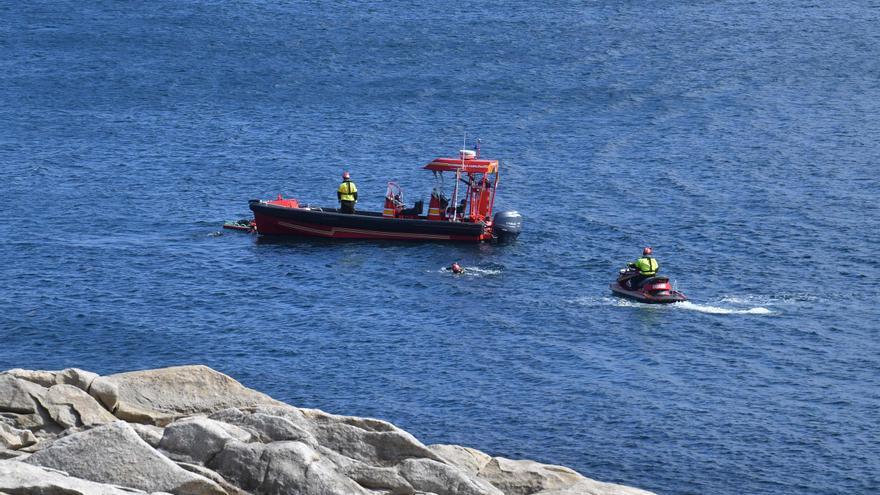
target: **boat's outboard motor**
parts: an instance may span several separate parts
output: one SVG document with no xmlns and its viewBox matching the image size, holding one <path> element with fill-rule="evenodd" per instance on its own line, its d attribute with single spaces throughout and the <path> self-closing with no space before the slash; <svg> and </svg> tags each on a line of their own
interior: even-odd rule
<svg viewBox="0 0 880 495">
<path fill-rule="evenodd" d="M 498 241 L 502 243 L 514 241 L 521 232 L 523 220 L 521 214 L 515 211 L 505 211 L 496 213 L 494 217 L 492 229 L 493 235 Z"/>
</svg>

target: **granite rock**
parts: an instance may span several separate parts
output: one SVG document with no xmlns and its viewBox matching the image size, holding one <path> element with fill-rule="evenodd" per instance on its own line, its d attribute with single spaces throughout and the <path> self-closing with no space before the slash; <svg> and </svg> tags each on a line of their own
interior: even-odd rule
<svg viewBox="0 0 880 495">
<path fill-rule="evenodd" d="M 151 492 L 164 491 L 179 495 L 226 495 L 225 491 L 212 481 L 183 469 L 144 442 L 127 423 L 119 421 L 57 439 L 48 447 L 37 452 L 24 461 L 29 464 L 60 470 L 79 478 L 96 482 L 109 483 Z"/>
</svg>

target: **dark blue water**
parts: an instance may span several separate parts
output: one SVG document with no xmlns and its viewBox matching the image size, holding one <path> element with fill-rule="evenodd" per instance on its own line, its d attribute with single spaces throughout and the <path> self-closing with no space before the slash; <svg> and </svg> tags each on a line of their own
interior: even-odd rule
<svg viewBox="0 0 880 495">
<path fill-rule="evenodd" d="M 0 172 L 4 220 L 0 224 L 0 369 L 82 367 L 103 373 L 202 362 L 292 404 L 390 420 L 427 442 L 462 443 L 494 454 L 572 466 L 589 476 L 671 494 L 868 494 L 880 491 L 880 351 L 876 281 L 880 235 L 880 5 L 875 2 L 510 2 L 438 2 L 322 2 L 287 6 L 269 2 L 5 2 L 0 5 Z M 522 211 L 527 229 L 515 246 L 470 246 L 269 241 L 219 228 L 224 220 L 248 216 L 246 200 L 288 194 L 312 203 L 333 205 L 340 170 L 351 170 L 362 194 L 361 208 L 380 209 L 386 180 L 399 179 L 411 201 L 427 195 L 433 180 L 419 166 L 460 149 L 463 133 L 483 139 L 484 155 L 505 160 L 497 207 Z M 607 287 L 621 263 L 636 258 L 643 245 L 653 245 L 665 271 L 694 301 L 679 307 L 647 307 L 610 298 Z M 452 277 L 440 269 L 455 259 L 472 269 L 466 276 Z"/>
</svg>

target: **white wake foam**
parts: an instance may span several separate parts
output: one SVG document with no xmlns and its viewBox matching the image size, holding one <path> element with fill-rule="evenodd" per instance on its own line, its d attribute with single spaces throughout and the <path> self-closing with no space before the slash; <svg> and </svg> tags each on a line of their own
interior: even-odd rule
<svg viewBox="0 0 880 495">
<path fill-rule="evenodd" d="M 700 304 L 689 301 L 678 303 L 656 305 L 658 304 L 647 304 L 627 299 L 615 297 L 595 297 L 583 296 L 575 299 L 569 300 L 567 302 L 583 306 L 610 306 L 651 309 L 660 310 L 667 308 L 694 311 L 708 314 L 731 315 L 771 315 L 775 313 L 771 310 L 762 306 L 747 308 L 725 307 L 706 304 Z"/>
<path fill-rule="evenodd" d="M 564 300 L 564 303 L 582 306 L 593 307 L 598 306 L 621 305 L 630 302 L 621 298 L 605 296 L 601 297 L 580 296 L 576 298 Z"/>
<path fill-rule="evenodd" d="M 685 302 L 675 303 L 670 306 L 679 309 L 688 310 L 711 314 L 741 314 L 764 315 L 774 314 L 773 312 L 767 308 L 763 307 L 741 308 L 730 308 L 694 303 L 690 301 L 683 301 Z"/>
<path fill-rule="evenodd" d="M 465 270 L 465 274 L 471 273 L 477 275 L 485 275 L 483 276 L 492 275 L 500 275 L 503 271 L 499 269 L 482 268 L 476 267 L 467 267 Z"/>
<path fill-rule="evenodd" d="M 797 305 L 818 301 L 818 297 L 812 294 L 796 293 L 785 293 L 771 296 L 765 295 L 728 295 L 721 298 L 721 302 L 726 303 L 745 305 L 753 305 L 755 304 L 764 306 Z"/>
<path fill-rule="evenodd" d="M 503 274 L 503 269 L 483 268 L 471 266 L 465 266 L 463 274 L 453 274 L 458 276 L 479 277 L 492 276 Z M 452 274 L 452 273 L 448 266 L 444 266 L 436 271 L 443 273 Z"/>
</svg>

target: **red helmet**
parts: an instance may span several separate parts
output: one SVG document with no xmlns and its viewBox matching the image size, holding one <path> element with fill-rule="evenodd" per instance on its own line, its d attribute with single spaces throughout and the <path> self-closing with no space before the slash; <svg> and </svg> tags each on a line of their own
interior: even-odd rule
<svg viewBox="0 0 880 495">
<path fill-rule="evenodd" d="M 342 175 L 342 178 L 345 179 L 350 179 L 350 173 L 348 171 L 344 171 Z"/>
<path fill-rule="evenodd" d="M 643 250 L 643 254 L 644 256 L 648 256 L 652 255 L 653 251 L 651 247 L 645 247 Z"/>
<path fill-rule="evenodd" d="M 450 267 L 450 268 L 453 273 L 461 273 L 463 270 L 459 264 L 457 262 L 453 262 Z"/>
</svg>

